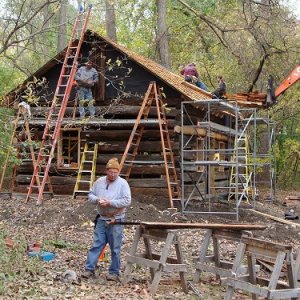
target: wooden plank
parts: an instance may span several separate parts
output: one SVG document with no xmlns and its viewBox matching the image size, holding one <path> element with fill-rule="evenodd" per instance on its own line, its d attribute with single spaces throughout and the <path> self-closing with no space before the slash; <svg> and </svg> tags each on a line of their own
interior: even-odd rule
<svg viewBox="0 0 300 300">
<path fill-rule="evenodd" d="M 282 299 L 286 299 L 295 298 L 300 296 L 300 289 L 298 288 L 294 288 L 296 289 L 277 290 L 271 290 L 269 293 L 269 299 L 277 299 L 281 300 Z"/>
<path fill-rule="evenodd" d="M 140 106 L 126 105 L 118 105 L 114 106 L 108 105 L 110 106 L 95 106 L 96 116 L 102 115 L 106 117 L 113 116 L 119 116 L 136 117 L 140 109 Z M 38 117 L 46 117 L 50 109 L 49 107 L 44 107 L 38 106 L 40 107 L 31 107 L 31 111 L 33 118 Z M 180 113 L 176 108 L 171 108 L 166 111 L 167 118 L 174 118 Z M 73 107 L 67 107 L 65 113 L 65 117 L 71 117 L 73 113 Z M 157 111 L 155 107 L 150 109 L 149 116 L 151 118 L 157 117 Z M 79 116 L 79 109 L 77 106 L 76 111 L 76 115 Z"/>
<path fill-rule="evenodd" d="M 268 291 L 266 288 L 261 287 L 253 285 L 250 283 L 243 281 L 231 278 L 227 278 L 222 281 L 223 284 L 231 286 L 234 289 L 240 289 L 245 290 L 251 293 L 254 293 L 262 297 L 267 297 L 269 292 Z M 224 299 L 228 300 L 232 298 L 226 298 L 226 295 Z"/>
<path fill-rule="evenodd" d="M 160 263 L 157 261 L 151 260 L 153 259 L 148 259 L 136 254 L 135 255 L 131 255 L 129 254 L 126 259 L 128 263 L 141 265 L 144 266 L 148 267 L 154 270 L 155 272 L 159 267 Z"/>
<path fill-rule="evenodd" d="M 239 231 L 246 230 L 263 230 L 267 228 L 268 227 L 263 225 L 249 224 L 221 224 L 213 223 L 215 224 L 199 223 L 178 223 L 156 222 L 123 222 L 119 224 L 128 225 L 140 225 L 146 229 L 154 228 L 159 229 L 224 229 L 231 230 L 235 231 L 235 230 Z"/>
<path fill-rule="evenodd" d="M 248 248 L 251 249 L 250 247 L 256 248 L 258 249 L 269 250 L 273 252 L 279 251 L 283 251 L 292 250 L 292 246 L 278 243 L 270 242 L 263 240 L 255 238 L 243 236 L 241 240 L 249 246 L 247 249 L 248 251 Z"/>
<path fill-rule="evenodd" d="M 280 218 L 267 214 L 263 213 L 253 209 L 249 209 L 251 210 L 247 210 L 253 212 L 253 213 L 258 214 L 267 218 L 274 220 L 274 221 L 289 225 L 294 225 L 292 226 L 300 227 L 300 224 L 296 223 Z"/>
<path fill-rule="evenodd" d="M 127 129 L 111 130 L 107 130 L 104 128 L 102 128 L 99 130 L 94 129 L 94 130 L 90 129 L 82 131 L 81 136 L 82 139 L 88 139 L 90 140 L 99 139 L 102 141 L 112 141 L 112 140 L 116 141 L 123 140 L 128 141 L 129 138 L 132 131 L 133 130 Z M 145 129 L 143 133 L 143 139 L 150 139 L 158 140 L 159 138 L 158 133 L 158 129 Z M 173 130 L 169 130 L 170 137 L 174 137 L 174 134 Z"/>
</svg>

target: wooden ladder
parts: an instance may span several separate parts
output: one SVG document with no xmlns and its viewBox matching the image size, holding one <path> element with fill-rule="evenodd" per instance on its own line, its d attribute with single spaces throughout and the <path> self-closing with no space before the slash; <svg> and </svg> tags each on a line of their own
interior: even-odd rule
<svg viewBox="0 0 300 300">
<path fill-rule="evenodd" d="M 17 114 L 16 118 L 14 121 L 14 126 L 10 141 L 9 147 L 7 152 L 6 155 L 5 160 L 2 171 L 0 185 L 0 193 L 2 190 L 2 186 L 6 171 L 8 163 L 9 158 L 11 153 L 14 141 L 19 139 L 16 136 L 16 132 L 20 118 L 21 118 L 22 114 L 24 118 L 24 124 L 26 136 L 29 146 L 31 158 L 33 164 L 33 168 L 35 168 L 36 164 L 36 160 L 35 153 L 33 146 L 33 142 L 31 138 L 31 135 L 29 125 L 29 121 L 27 116 L 21 112 L 23 110 L 19 108 Z M 15 177 L 16 177 L 17 166 L 15 166 L 14 169 L 13 173 L 13 177 L 11 185 L 11 193 L 13 192 L 14 186 Z M 47 182 L 49 191 L 48 193 L 53 194 L 53 191 L 52 186 L 50 182 Z M 40 181 L 38 176 L 36 176 L 36 180 L 38 185 L 40 185 Z M 18 146 L 18 154 L 20 150 Z M 20 142 L 22 141 L 17 141 Z"/>
<path fill-rule="evenodd" d="M 83 12 L 84 16 L 84 20 L 79 40 L 76 42 L 76 35 L 81 14 L 76 17 L 71 37 L 66 53 L 61 71 L 52 103 L 45 126 L 40 149 L 37 158 L 37 163 L 34 169 L 27 196 L 26 201 L 28 201 L 34 189 L 37 189 L 38 194 L 37 199 L 37 205 L 41 204 L 43 201 L 43 192 L 48 179 L 48 175 L 52 159 L 54 156 L 56 146 L 65 112 L 70 95 L 74 79 L 78 64 L 78 58 L 86 29 L 88 20 L 91 12 L 91 6 L 87 12 Z M 41 185 L 37 185 L 37 175 L 40 179 Z"/>
<path fill-rule="evenodd" d="M 98 144 L 93 144 L 93 150 L 92 150 L 88 147 L 90 146 L 87 142 L 84 147 L 84 150 L 82 154 L 80 165 L 78 172 L 77 178 L 73 194 L 73 199 L 75 199 L 78 194 L 80 194 L 87 195 L 92 188 L 93 184 L 95 180 L 96 166 L 97 157 L 98 153 Z M 82 176 L 89 176 L 89 180 L 86 178 L 82 178 Z M 92 159 L 88 158 L 92 155 Z M 87 186 L 88 184 L 88 188 L 84 188 Z"/>
<path fill-rule="evenodd" d="M 151 82 L 146 93 L 132 131 L 120 163 L 122 170 L 125 165 L 127 167 L 125 172 L 120 174 L 127 180 L 130 176 L 131 171 L 137 155 L 140 142 L 141 141 L 145 126 L 141 121 L 149 121 L 149 113 L 154 100 L 157 111 L 158 124 L 159 126 L 162 148 L 168 192 L 170 207 L 174 207 L 173 201 L 180 200 L 180 189 L 177 175 L 175 165 L 173 152 L 172 150 L 165 110 L 165 106 L 162 100 L 162 96 L 159 89 L 156 84 L 156 82 Z"/>
<path fill-rule="evenodd" d="M 20 117 L 20 110 L 18 110 L 16 117 L 13 124 L 13 129 L 10 141 L 8 146 L 8 150 L 5 157 L 4 163 L 2 169 L 1 177 L 0 182 L 0 191 L 2 191 L 2 187 L 4 179 L 6 173 L 7 167 L 11 152 L 12 152 L 13 145 L 15 138 L 16 131 Z"/>
</svg>

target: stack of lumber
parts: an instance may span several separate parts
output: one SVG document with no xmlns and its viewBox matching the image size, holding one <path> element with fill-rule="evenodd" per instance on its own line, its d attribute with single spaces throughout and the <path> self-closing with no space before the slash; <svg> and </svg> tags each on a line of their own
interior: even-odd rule
<svg viewBox="0 0 300 300">
<path fill-rule="evenodd" d="M 229 100 L 237 101 L 239 105 L 244 106 L 242 105 L 249 106 L 264 106 L 266 99 L 266 94 L 255 91 L 256 92 L 244 93 L 239 93 L 228 95 L 227 96 Z"/>
</svg>

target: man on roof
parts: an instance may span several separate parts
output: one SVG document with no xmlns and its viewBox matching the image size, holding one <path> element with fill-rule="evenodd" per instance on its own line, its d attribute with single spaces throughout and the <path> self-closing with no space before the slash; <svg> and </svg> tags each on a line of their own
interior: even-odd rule
<svg viewBox="0 0 300 300">
<path fill-rule="evenodd" d="M 224 80 L 223 76 L 217 76 L 218 86 L 212 93 L 213 98 L 222 99 L 223 99 L 226 93 L 226 90 L 227 86 Z"/>
<path fill-rule="evenodd" d="M 185 75 L 184 76 L 185 81 L 195 84 L 198 87 L 206 91 L 208 91 L 208 89 L 206 85 L 199 79 L 199 74 L 197 70 L 196 65 L 195 63 L 191 63 L 187 65 L 180 71 L 181 75 Z"/>
<path fill-rule="evenodd" d="M 87 106 L 89 111 L 90 117 L 94 117 L 95 113 L 94 100 L 92 92 L 92 88 L 98 81 L 98 73 L 94 67 L 93 67 L 92 63 L 89 59 L 85 64 L 78 69 L 77 72 L 75 76 L 75 80 L 77 83 L 77 90 L 79 105 L 79 113 L 81 118 L 85 117 L 85 107 Z"/>
</svg>

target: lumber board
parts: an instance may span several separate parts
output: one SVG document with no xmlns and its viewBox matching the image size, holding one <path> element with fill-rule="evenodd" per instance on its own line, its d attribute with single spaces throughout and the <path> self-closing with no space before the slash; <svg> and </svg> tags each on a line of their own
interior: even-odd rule
<svg viewBox="0 0 300 300">
<path fill-rule="evenodd" d="M 126 105 L 119 105 L 113 106 L 109 106 L 95 106 L 96 115 L 111 116 L 116 115 L 120 116 L 135 117 L 139 114 L 140 106 Z M 44 107 L 38 106 L 40 107 L 31 107 L 31 112 L 33 117 L 42 116 L 46 116 L 49 111 L 51 107 Z M 166 110 L 166 114 L 167 118 L 173 118 L 177 116 L 180 112 L 175 108 L 171 108 L 171 107 Z M 65 113 L 65 117 L 72 117 L 74 109 L 73 107 L 67 107 Z M 149 112 L 149 117 L 157 117 L 157 111 L 156 107 L 152 107 Z M 76 111 L 76 116 L 79 116 L 79 109 L 77 106 Z"/>
<path fill-rule="evenodd" d="M 281 218 L 277 217 L 267 214 L 263 213 L 253 209 L 250 209 L 250 211 L 260 215 L 266 217 L 275 221 L 278 222 L 289 225 L 293 225 L 297 227 L 300 227 L 300 224 L 289 221 Z"/>
<path fill-rule="evenodd" d="M 86 130 L 81 132 L 81 138 L 84 139 L 90 140 L 94 140 L 94 138 L 99 139 L 102 141 L 120 140 L 124 140 L 128 141 L 129 137 L 132 132 L 132 130 L 125 129 L 125 130 L 120 129 L 118 130 L 107 130 L 103 128 L 99 129 L 101 130 Z M 158 129 L 153 129 L 149 130 L 145 129 L 142 138 L 145 139 L 159 139 Z M 173 130 L 169 130 L 169 134 L 171 138 L 175 135 Z"/>
<path fill-rule="evenodd" d="M 81 127 L 85 126 L 86 127 L 91 126 L 89 127 L 102 128 L 133 128 L 135 123 L 136 119 L 123 119 L 109 118 L 105 119 L 96 117 L 95 118 L 82 120 L 79 117 L 74 120 L 70 118 L 64 118 L 62 122 L 63 129 L 64 128 Z M 142 120 L 141 124 L 145 125 L 145 128 L 158 128 L 158 123 L 157 119 L 153 118 L 154 119 Z M 29 120 L 30 126 L 44 126 L 46 123 L 46 118 L 36 118 Z M 168 128 L 173 128 L 178 122 L 172 119 L 168 119 Z M 22 119 L 17 125 L 22 126 L 24 122 Z"/>
<path fill-rule="evenodd" d="M 157 222 L 133 222 L 127 221 L 129 222 L 123 222 L 118 224 L 131 225 L 140 225 L 146 229 L 151 229 L 149 228 L 166 230 L 169 229 L 214 229 L 231 230 L 235 231 L 252 230 L 263 230 L 267 228 L 268 227 L 264 225 L 248 224 L 221 224 L 215 223 L 211 224 L 205 223 L 177 223 Z"/>
</svg>

